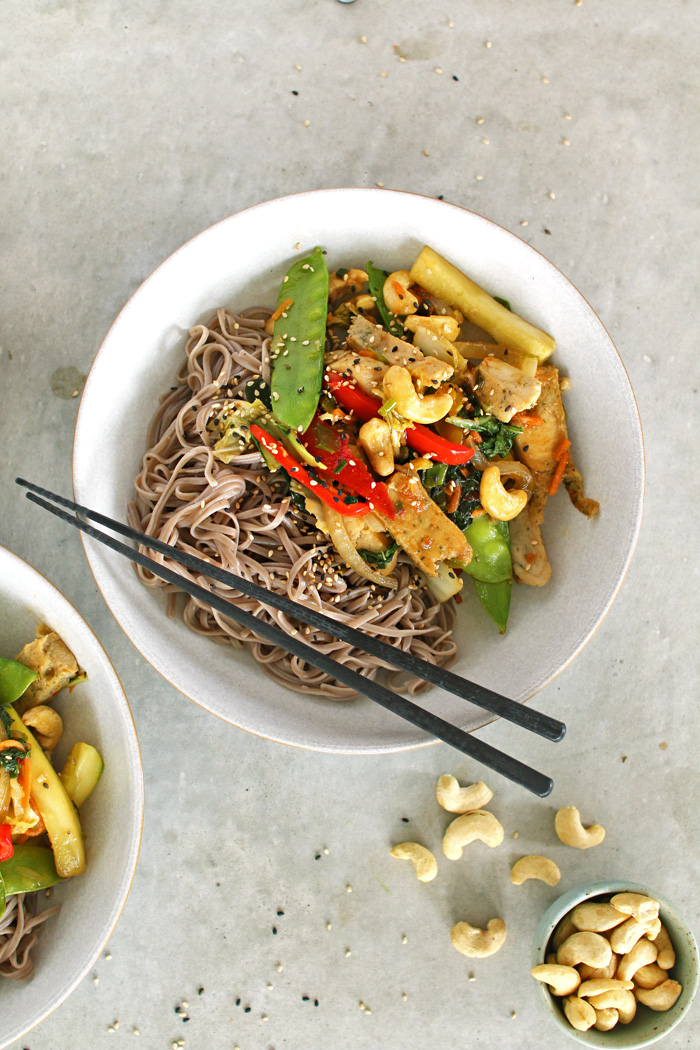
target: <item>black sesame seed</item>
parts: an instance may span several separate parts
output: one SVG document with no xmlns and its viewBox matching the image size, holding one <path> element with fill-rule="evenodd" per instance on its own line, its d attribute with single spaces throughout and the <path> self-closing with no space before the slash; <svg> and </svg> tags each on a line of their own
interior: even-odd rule
<svg viewBox="0 0 700 1050">
<path fill-rule="evenodd" d="M 251 1008 L 252 1007 L 248 1006 L 244 1008 L 244 1013 L 248 1013 L 251 1012 Z"/>
<path fill-rule="evenodd" d="M 236 1007 L 237 1006 L 240 1006 L 241 1002 L 241 998 L 237 998 L 235 1002 Z"/>
<path fill-rule="evenodd" d="M 409 818 L 404 817 L 402 818 L 401 818 L 403 822 L 407 823 L 409 822 Z"/>
<path fill-rule="evenodd" d="M 200 987 L 197 994 L 201 996 L 204 992 L 204 988 L 202 987 Z"/>
<path fill-rule="evenodd" d="M 292 90 L 292 92 L 291 92 L 294 96 L 298 96 L 299 95 L 299 91 L 297 90 Z"/>
<path fill-rule="evenodd" d="M 285 914 L 283 910 L 278 910 L 277 913 L 278 916 L 282 916 Z"/>
<path fill-rule="evenodd" d="M 310 1001 L 310 997 L 308 996 L 302 996 L 302 1001 L 306 1002 Z"/>
<path fill-rule="evenodd" d="M 314 1006 L 317 1007 L 319 1006 L 319 1002 L 316 998 L 314 1001 Z"/>
<path fill-rule="evenodd" d="M 277 935 L 277 928 L 273 926 L 272 929 L 272 933 L 273 935 Z"/>
</svg>

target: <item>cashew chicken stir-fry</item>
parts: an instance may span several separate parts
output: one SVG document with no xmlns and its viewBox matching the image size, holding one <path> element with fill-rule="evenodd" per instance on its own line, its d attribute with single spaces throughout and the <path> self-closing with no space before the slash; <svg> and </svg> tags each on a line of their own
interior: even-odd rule
<svg viewBox="0 0 700 1050">
<path fill-rule="evenodd" d="M 549 582 L 552 570 L 541 534 L 547 501 L 564 484 L 575 507 L 589 518 L 598 512 L 598 503 L 584 496 L 582 479 L 573 462 L 558 368 L 547 362 L 555 347 L 554 339 L 513 312 L 506 301 L 491 296 L 427 246 L 410 267 L 389 273 L 367 262 L 366 269 L 339 269 L 329 275 L 321 248 L 291 266 L 281 285 L 277 307 L 265 327 L 271 338 L 268 373 L 248 385 L 247 400 L 224 400 L 208 426 L 213 454 L 225 462 L 258 448 L 269 470 L 286 471 L 293 510 L 326 533 L 347 566 L 379 588 L 396 588 L 396 561 L 412 563 L 422 582 L 440 602 L 459 595 L 466 575 L 472 577 L 480 602 L 503 634 L 509 614 L 512 580 L 537 588 Z M 462 337 L 467 322 L 470 339 Z"/>
</svg>

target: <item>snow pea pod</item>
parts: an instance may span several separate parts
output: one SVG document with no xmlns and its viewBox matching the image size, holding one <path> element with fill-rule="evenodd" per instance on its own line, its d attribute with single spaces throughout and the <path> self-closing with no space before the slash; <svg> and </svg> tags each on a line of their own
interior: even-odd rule
<svg viewBox="0 0 700 1050">
<path fill-rule="evenodd" d="M 16 661 L 0 657 L 0 704 L 14 703 L 24 692 L 28 686 L 38 677 L 36 672 Z"/>
<path fill-rule="evenodd" d="M 52 849 L 28 844 L 16 844 L 12 857 L 0 863 L 0 871 L 6 896 L 45 889 L 59 882 L 60 878 L 56 871 Z"/>
<path fill-rule="evenodd" d="M 509 531 L 507 522 L 494 520 L 487 513 L 474 518 L 464 532 L 473 552 L 472 560 L 464 567 L 466 572 L 481 582 L 498 583 L 512 578 L 512 564 L 510 552 Z"/>
<path fill-rule="evenodd" d="M 296 431 L 303 432 L 308 428 L 317 409 L 323 376 L 329 277 L 322 249 L 318 246 L 309 257 L 293 263 L 285 277 L 279 291 L 271 352 L 271 393 L 273 414 L 280 422 Z"/>
<path fill-rule="evenodd" d="M 510 548 L 510 536 L 508 523 L 492 519 L 489 515 L 485 514 L 471 520 L 465 534 L 472 548 L 473 556 L 471 561 L 464 570 L 473 577 L 476 591 L 484 609 L 498 627 L 501 634 L 505 633 L 509 613 L 512 589 L 512 562 Z"/>
</svg>

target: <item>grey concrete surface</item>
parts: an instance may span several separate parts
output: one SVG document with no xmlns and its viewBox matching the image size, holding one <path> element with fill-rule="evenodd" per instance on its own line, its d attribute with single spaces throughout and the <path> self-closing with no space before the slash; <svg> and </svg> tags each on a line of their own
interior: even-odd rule
<svg viewBox="0 0 700 1050">
<path fill-rule="evenodd" d="M 150 0 L 5 0 L 0 9 L 2 236 L 0 244 L 1 542 L 50 576 L 94 626 L 123 679 L 139 729 L 147 784 L 145 833 L 134 887 L 105 957 L 62 1007 L 17 1045 L 32 1050 L 99 1050 L 129 1045 L 161 1050 L 184 1038 L 186 1050 L 487 1048 L 566 1050 L 574 1044 L 546 1026 L 528 972 L 529 944 L 539 915 L 558 893 L 589 877 L 627 877 L 659 886 L 700 930 L 698 572 L 693 530 L 697 507 L 697 246 L 700 235 L 697 110 L 700 15 L 692 1 L 498 0 L 339 4 L 336 0 Z M 499 783 L 494 809 L 507 826 L 504 852 L 479 850 L 427 887 L 417 883 L 386 853 L 391 842 L 410 834 L 436 847 L 442 825 L 432 798 L 435 777 L 446 770 L 474 778 L 479 771 L 441 745 L 415 753 L 362 759 L 313 754 L 269 744 L 216 721 L 163 682 L 127 642 L 96 590 L 77 539 L 26 506 L 11 481 L 19 472 L 69 492 L 72 435 L 81 382 L 117 310 L 159 261 L 197 231 L 244 206 L 294 190 L 377 183 L 445 198 L 473 209 L 517 232 L 565 271 L 597 310 L 618 345 L 639 400 L 646 440 L 648 475 L 645 522 L 636 555 L 619 598 L 585 651 L 539 696 L 540 707 L 567 720 L 570 733 L 560 746 L 527 740 L 527 760 L 555 776 L 555 794 L 545 803 Z M 471 967 L 449 944 L 450 923 L 467 916 L 480 923 L 503 913 L 510 928 L 505 948 L 489 961 Z M 572 801 L 609 829 L 604 846 L 572 857 L 553 843 L 552 813 Z M 503 863 L 525 852 L 548 852 L 562 863 L 561 887 L 510 887 Z M 663 1045 L 669 1050 L 699 1045 L 698 1005 Z M 496 723 L 482 737 L 522 756 L 522 734 Z M 613 436 L 591 434 L 616 456 Z M 173 1012 L 185 999 L 189 1022 Z"/>
</svg>

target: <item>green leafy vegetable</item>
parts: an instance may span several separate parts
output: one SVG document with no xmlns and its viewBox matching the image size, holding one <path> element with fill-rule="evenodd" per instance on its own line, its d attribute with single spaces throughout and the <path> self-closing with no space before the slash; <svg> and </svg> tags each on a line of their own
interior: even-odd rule
<svg viewBox="0 0 700 1050">
<path fill-rule="evenodd" d="M 367 271 L 370 295 L 376 300 L 377 307 L 385 327 L 394 337 L 404 338 L 404 328 L 395 315 L 390 312 L 384 300 L 383 287 L 389 273 L 375 266 L 370 260 L 366 266 Z"/>
<path fill-rule="evenodd" d="M 253 403 L 257 400 L 263 403 L 267 409 L 271 409 L 272 400 L 271 395 L 271 389 L 265 380 L 260 376 L 246 382 L 244 389 L 244 397 L 248 402 Z"/>
<path fill-rule="evenodd" d="M 399 549 L 399 544 L 393 541 L 386 550 L 381 552 L 362 549 L 358 551 L 366 562 L 379 569 L 385 568 L 389 565 L 395 554 Z"/>
<path fill-rule="evenodd" d="M 4 705 L 0 707 L 0 720 L 8 736 L 12 725 L 12 720 L 10 715 Z"/>
<path fill-rule="evenodd" d="M 0 767 L 6 770 L 10 777 L 14 779 L 20 775 L 20 764 L 27 756 L 28 752 L 19 747 L 11 746 L 0 750 Z"/>
<path fill-rule="evenodd" d="M 481 474 L 477 472 L 471 472 L 463 465 L 434 464 L 429 468 L 419 472 L 420 479 L 428 495 L 453 522 L 462 530 L 468 527 L 472 519 L 473 512 L 480 506 L 479 487 Z M 445 488 L 452 482 L 451 495 L 456 485 L 460 486 L 459 499 L 456 509 L 448 514 L 447 507 L 450 496 Z"/>
<path fill-rule="evenodd" d="M 493 299 L 508 310 L 512 312 L 512 309 L 510 303 L 507 299 L 497 296 L 493 296 Z"/>
<path fill-rule="evenodd" d="M 489 459 L 499 456 L 506 456 L 511 450 L 515 437 L 523 432 L 522 427 L 516 425 L 503 423 L 490 414 L 485 414 L 472 418 L 468 418 L 461 416 L 451 416 L 447 418 L 448 422 L 465 429 L 477 432 L 482 438 L 482 442 L 479 446 L 479 450 Z"/>
</svg>

